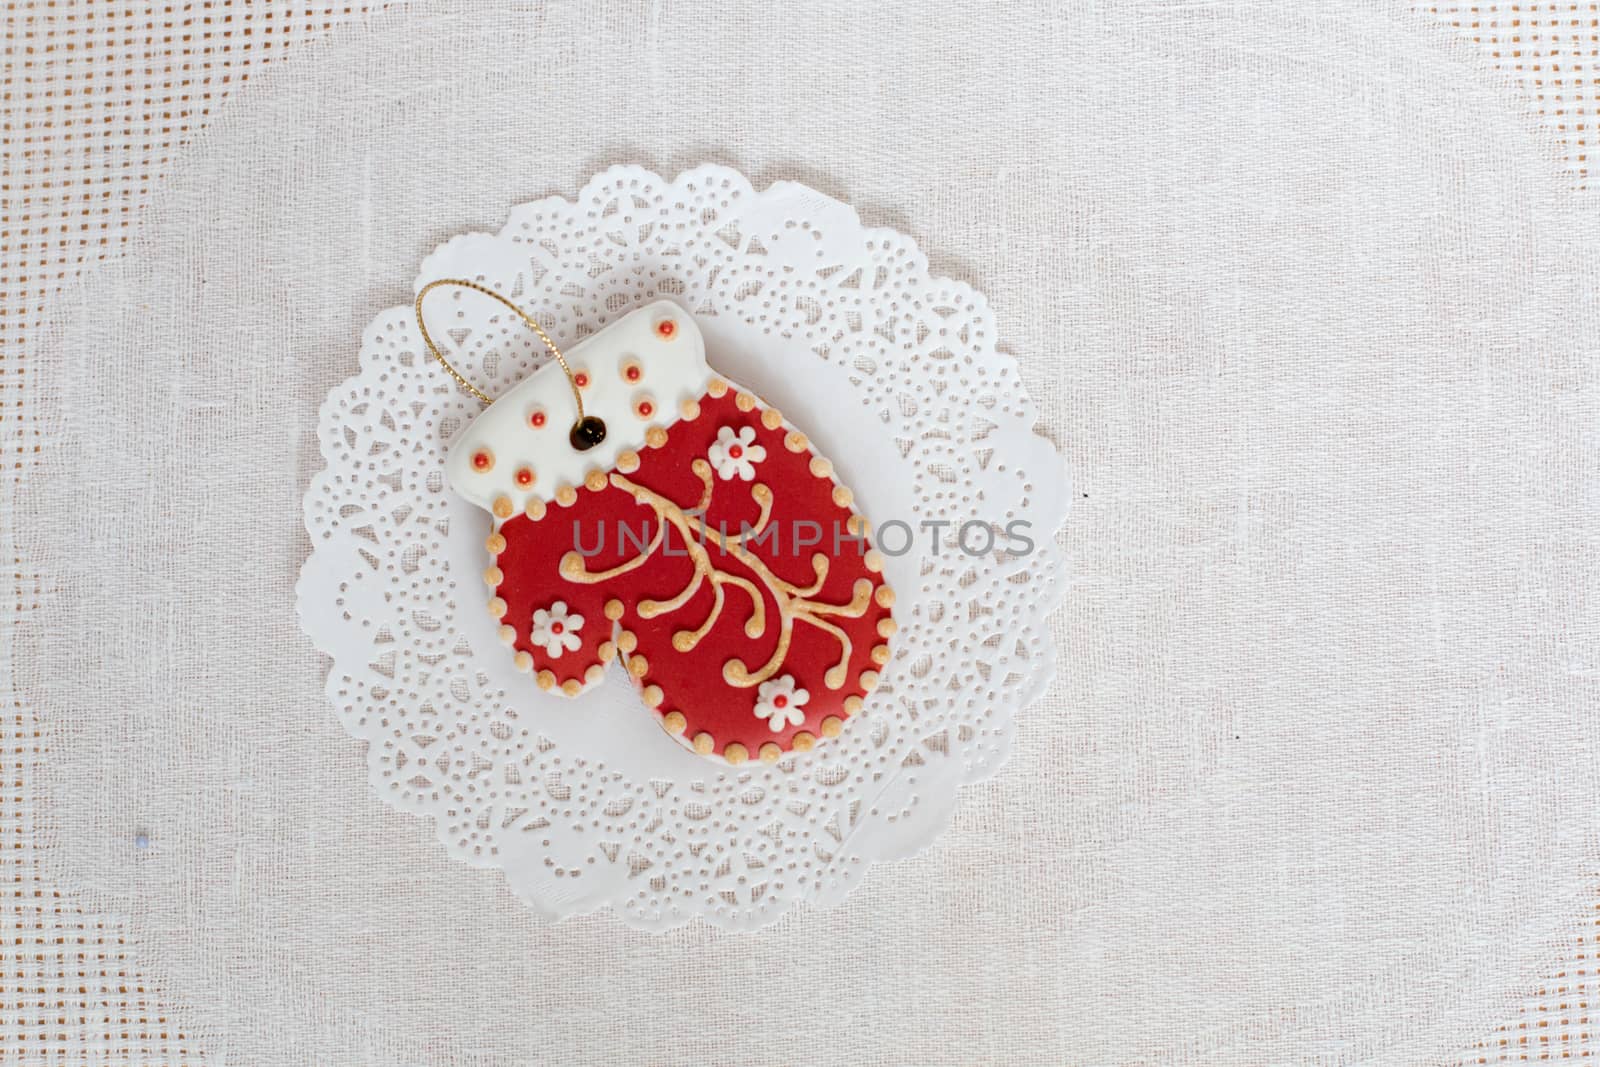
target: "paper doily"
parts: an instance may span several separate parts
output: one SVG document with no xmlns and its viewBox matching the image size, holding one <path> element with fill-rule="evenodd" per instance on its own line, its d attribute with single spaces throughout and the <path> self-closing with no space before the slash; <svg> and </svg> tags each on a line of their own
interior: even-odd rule
<svg viewBox="0 0 1600 1067">
<path fill-rule="evenodd" d="M 663 930 L 695 918 L 742 929 L 771 922 L 802 900 L 838 901 L 873 862 L 906 855 L 928 844 L 945 825 L 959 785 L 990 775 L 1005 757 L 1013 716 L 1050 681 L 1053 651 L 1043 621 L 1060 596 L 1061 553 L 1054 540 L 1069 499 L 1059 457 L 1039 436 L 1012 359 L 998 350 L 986 301 L 968 286 L 929 275 L 926 260 L 906 236 L 863 227 L 853 209 L 793 182 L 757 192 L 734 170 L 703 166 L 670 182 L 636 167 L 604 171 L 573 202 L 555 197 L 517 207 L 500 233 L 452 239 L 425 261 L 419 278 L 472 277 L 532 307 L 556 338 L 582 338 L 638 305 L 666 296 L 697 316 L 713 363 L 795 416 L 836 464 L 876 527 L 899 518 L 914 534 L 914 548 L 890 560 L 886 572 L 899 593 L 896 667 L 842 736 L 815 752 L 739 769 L 709 765 L 666 737 L 626 684 L 605 685 L 573 702 L 539 693 L 510 664 L 482 602 L 486 515 L 449 491 L 442 472 L 446 444 L 479 409 L 424 353 L 409 305 L 381 313 L 363 336 L 359 373 L 331 392 L 320 414 L 323 469 L 305 494 L 305 519 L 315 547 L 299 583 L 300 617 L 316 644 L 334 659 L 326 690 L 350 733 L 367 742 L 372 786 L 395 808 L 430 817 L 453 857 L 503 870 L 516 893 L 554 918 L 611 905 L 632 925 Z M 543 348 L 493 302 L 460 295 L 436 311 L 447 355 L 497 394 L 543 363 Z M 1028 530 L 1032 553 L 973 555 L 958 543 L 958 528 L 973 521 Z"/>
</svg>

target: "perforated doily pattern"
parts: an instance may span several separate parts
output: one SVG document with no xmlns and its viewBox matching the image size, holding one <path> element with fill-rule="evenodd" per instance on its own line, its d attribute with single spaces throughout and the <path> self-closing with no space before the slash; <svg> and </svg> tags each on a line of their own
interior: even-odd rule
<svg viewBox="0 0 1600 1067">
<path fill-rule="evenodd" d="M 137 218 L 145 195 L 232 88 L 285 51 L 381 4 L 249 2 L 104 3 L 99 0 L 22 0 L 7 9 L 4 138 L 7 161 L 4 285 L 0 285 L 0 426 L 8 478 L 21 479 L 39 440 L 29 421 L 26 350 L 41 311 L 59 285 L 115 249 Z M 143 970 L 138 946 L 126 944 L 116 919 L 89 913 L 39 877 L 25 783 L 40 755 L 35 709 L 12 702 L 0 722 L 0 882 L 15 930 L 0 941 L 0 1047 L 27 1063 L 180 1063 L 204 1059 L 173 1014 L 183 1007 L 166 999 Z M 1595 1054 L 1600 1022 L 1589 1015 L 1597 997 L 1592 940 L 1572 946 L 1570 960 L 1543 990 L 1530 990 L 1525 1012 L 1462 1058 L 1466 1064 L 1589 1058 Z M 1593 44 L 1594 2 L 1540 2 L 1417 5 L 1474 38 L 1499 62 L 1513 64 L 1545 42 L 1573 42 L 1575 59 Z M 1591 66 L 1580 73 L 1574 67 L 1556 92 L 1530 85 L 1530 102 L 1554 128 L 1568 115 L 1588 116 L 1568 146 L 1568 162 L 1583 168 L 1600 84 Z M 26 619 L 38 600 L 37 581 L 13 558 L 10 614 Z"/>
<path fill-rule="evenodd" d="M 948 523 L 944 536 L 890 563 L 897 592 L 897 657 L 851 729 L 813 754 L 790 754 L 775 766 L 736 770 L 686 758 L 640 707 L 610 719 L 537 693 L 523 678 L 498 675 L 505 653 L 486 633 L 481 551 L 488 519 L 445 487 L 444 449 L 478 407 L 424 353 L 409 306 L 383 313 L 365 334 L 358 375 L 335 389 L 322 409 L 321 443 L 328 466 L 308 488 L 305 513 L 315 549 L 301 584 L 301 621 L 334 663 L 327 689 L 350 732 L 367 741 L 372 784 L 394 806 L 432 818 L 452 855 L 504 869 L 515 890 L 556 917 L 609 904 L 638 927 L 666 928 L 698 917 L 729 928 L 764 924 L 803 900 L 841 898 L 873 861 L 915 851 L 942 827 L 956 786 L 991 773 L 1005 755 L 1013 715 L 1047 684 L 1053 659 L 1044 619 L 1059 598 L 1061 561 L 1053 536 L 1065 516 L 1061 462 L 1038 436 L 1012 359 L 998 352 L 986 302 L 965 285 L 929 276 L 925 259 L 907 237 L 862 227 L 853 210 L 803 187 L 783 182 L 757 194 L 736 171 L 705 166 L 669 182 L 635 167 L 602 173 L 572 202 L 554 198 L 516 208 L 500 235 L 456 238 L 427 260 L 419 280 L 469 276 L 537 308 L 554 337 L 583 338 L 633 308 L 666 296 L 693 312 L 708 336 L 708 356 L 718 368 L 779 390 L 785 411 L 811 411 L 800 423 L 847 468 L 873 522 Z M 542 354 L 497 305 L 461 293 L 443 316 L 458 364 L 483 370 L 492 396 L 525 378 Z M 1028 523 L 1036 548 L 1026 554 L 960 552 L 955 531 L 968 522 Z"/>
</svg>

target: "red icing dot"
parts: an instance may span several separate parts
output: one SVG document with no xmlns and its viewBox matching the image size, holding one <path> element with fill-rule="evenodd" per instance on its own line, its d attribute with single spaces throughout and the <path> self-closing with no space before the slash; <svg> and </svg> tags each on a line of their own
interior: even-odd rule
<svg viewBox="0 0 1600 1067">
<path fill-rule="evenodd" d="M 590 381 L 588 374 L 585 372 L 580 372 L 575 375 L 575 383 L 580 388 L 587 388 Z"/>
<path fill-rule="evenodd" d="M 551 629 L 552 633 L 559 635 L 564 633 L 564 625 L 559 622 L 553 622 L 551 625 Z"/>
<path fill-rule="evenodd" d="M 532 470 L 528 468 L 520 468 L 515 475 L 515 481 L 520 486 L 527 486 L 532 484 L 534 480 L 534 474 Z"/>
<path fill-rule="evenodd" d="M 536 411 L 531 414 L 529 419 L 530 425 L 536 428 L 542 428 L 548 419 L 543 411 Z"/>
<path fill-rule="evenodd" d="M 653 404 L 649 401 L 641 401 L 637 407 L 637 412 L 640 417 L 649 418 L 653 413 L 654 409 Z"/>
<path fill-rule="evenodd" d="M 742 458 L 743 450 L 742 446 L 735 444 L 730 447 L 728 451 L 729 456 L 734 459 Z"/>
<path fill-rule="evenodd" d="M 657 324 L 656 328 L 658 335 L 665 339 L 669 339 L 675 335 L 676 325 L 673 320 L 667 319 Z"/>
<path fill-rule="evenodd" d="M 788 698 L 783 695 L 777 695 L 773 701 L 774 707 L 782 709 L 788 706 Z"/>
<path fill-rule="evenodd" d="M 639 380 L 641 376 L 640 368 L 636 366 L 628 366 L 625 371 L 625 376 L 628 381 L 635 382 Z"/>
<path fill-rule="evenodd" d="M 471 460 L 472 465 L 475 470 L 480 472 L 489 470 L 492 465 L 492 458 L 488 452 L 483 450 L 479 450 L 472 455 Z"/>
</svg>

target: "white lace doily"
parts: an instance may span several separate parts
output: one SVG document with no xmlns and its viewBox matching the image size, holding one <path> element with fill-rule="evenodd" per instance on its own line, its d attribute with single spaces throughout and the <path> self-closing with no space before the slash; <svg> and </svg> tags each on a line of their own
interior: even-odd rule
<svg viewBox="0 0 1600 1067">
<path fill-rule="evenodd" d="M 556 918 L 610 905 L 637 927 L 665 929 L 697 917 L 733 929 L 770 923 L 802 900 L 839 900 L 873 863 L 924 847 L 944 826 L 959 786 L 992 773 L 1006 754 L 1013 715 L 1045 688 L 1053 650 L 1043 621 L 1060 596 L 1058 531 L 1069 495 L 1059 457 L 1033 430 L 1034 413 L 1010 357 L 999 351 L 986 300 L 966 285 L 930 276 L 924 255 L 902 234 L 865 228 L 852 209 L 801 185 L 780 182 L 759 193 L 736 171 L 709 165 L 668 181 L 636 167 L 611 168 L 570 201 L 555 197 L 517 207 L 500 233 L 451 239 L 424 263 L 418 279 L 475 278 L 531 307 L 556 338 L 581 338 L 628 310 L 664 295 L 693 312 L 705 333 L 710 362 L 782 407 L 829 455 L 875 525 L 899 518 L 917 534 L 914 549 L 889 561 L 887 573 L 900 596 L 895 668 L 840 739 L 771 766 L 722 767 L 693 756 L 664 734 L 628 684 L 605 685 L 573 702 L 540 693 L 516 670 L 495 635 L 480 579 L 489 517 L 448 490 L 442 471 L 446 444 L 481 409 L 424 352 L 409 305 L 381 313 L 362 338 L 359 374 L 333 390 L 321 411 L 320 442 L 327 466 L 308 487 L 304 511 L 314 547 L 298 588 L 305 629 L 333 660 L 326 690 L 348 730 L 367 742 L 371 784 L 395 808 L 432 818 L 452 856 L 503 870 L 515 892 Z M 447 355 L 493 395 L 522 379 L 545 359 L 541 346 L 495 304 L 467 292 L 435 306 Z M 1029 524 L 1033 553 L 970 556 L 957 545 L 956 528 L 970 521 Z M 936 543 L 924 522 L 946 522 Z"/>
</svg>

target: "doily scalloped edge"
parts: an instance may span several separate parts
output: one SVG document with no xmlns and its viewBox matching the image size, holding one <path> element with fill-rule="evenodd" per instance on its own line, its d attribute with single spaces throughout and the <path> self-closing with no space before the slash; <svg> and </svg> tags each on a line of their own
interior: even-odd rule
<svg viewBox="0 0 1600 1067">
<path fill-rule="evenodd" d="M 1006 702 L 1007 713 L 994 760 L 976 767 L 965 763 L 953 788 L 937 799 L 925 797 L 917 808 L 914 832 L 907 833 L 907 823 L 897 823 L 892 841 L 880 834 L 873 855 L 840 876 L 838 884 L 811 897 L 811 904 L 835 907 L 853 891 L 873 864 L 911 858 L 929 849 L 950 824 L 962 789 L 993 777 L 1009 758 L 1016 718 L 1045 693 L 1056 679 L 1059 650 L 1046 634 L 1051 654 L 1046 665 L 1017 696 Z M 438 814 L 398 804 L 378 794 L 393 810 L 428 821 L 449 857 L 480 869 L 497 869 L 510 891 L 544 919 L 553 921 L 610 911 L 633 927 L 663 933 L 698 920 L 731 930 L 755 930 L 777 921 L 789 912 L 787 908 L 753 924 L 721 923 L 704 913 L 678 913 L 649 924 L 636 923 L 611 900 L 564 901 L 567 907 L 555 906 L 516 880 L 501 862 L 456 848 Z M 914 238 L 888 227 L 867 227 L 854 207 L 793 180 L 779 180 L 758 191 L 737 171 L 713 163 L 681 170 L 670 185 L 713 173 L 736 176 L 755 197 L 798 195 L 850 225 L 863 239 L 891 238 L 909 245 L 929 283 L 963 295 L 988 314 L 989 299 L 968 282 L 928 273 L 926 257 Z M 1018 396 L 1024 415 L 1010 431 L 1027 444 L 1030 456 L 1061 479 L 1047 506 L 1040 505 L 1043 537 L 1058 542 L 1070 514 L 1072 487 L 1069 467 L 1052 441 L 1040 431 L 1037 409 L 1018 379 Z M 308 615 L 308 583 L 316 580 L 320 548 L 313 544 L 295 586 L 297 618 L 316 649 L 330 660 L 323 692 L 335 704 L 340 663 L 332 641 Z M 574 198 L 551 195 L 515 205 L 507 213 L 507 228 L 518 213 L 535 211 L 544 206 L 569 211 L 582 201 L 588 190 L 624 175 L 659 176 L 635 165 L 614 165 L 592 175 Z M 1066 600 L 1068 559 L 1064 552 L 1059 565 L 1049 571 L 1049 584 L 1041 599 L 1041 620 L 1055 613 Z M 423 259 L 418 278 L 427 277 L 427 263 L 473 239 L 495 239 L 500 234 L 469 232 L 447 238 Z M 318 427 L 324 427 L 336 396 L 360 383 L 363 370 L 334 385 L 318 408 Z M 319 432 L 319 453 L 325 462 L 308 481 L 302 500 L 309 502 L 320 484 L 335 471 Z M 997 340 L 991 348 L 993 357 L 1018 369 L 1016 356 Z M 376 311 L 363 333 L 363 339 L 385 315 L 411 312 L 407 305 Z M 303 508 L 303 524 L 316 541 L 309 506 Z M 839 844 L 841 851 L 868 824 L 863 823 Z M 352 738 L 370 747 L 373 740 L 351 733 Z"/>
</svg>

